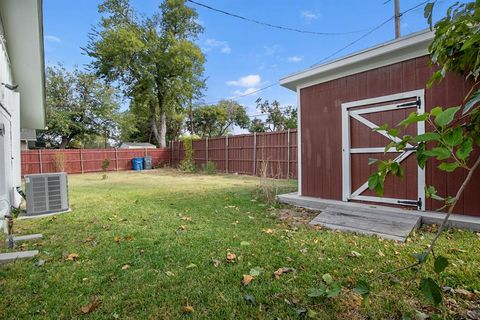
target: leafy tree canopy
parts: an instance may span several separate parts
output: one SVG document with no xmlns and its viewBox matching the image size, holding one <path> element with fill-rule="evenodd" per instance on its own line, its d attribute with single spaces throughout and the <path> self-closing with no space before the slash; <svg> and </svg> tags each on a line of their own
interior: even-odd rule
<svg viewBox="0 0 480 320">
<path fill-rule="evenodd" d="M 297 109 L 291 106 L 282 107 L 278 101 L 276 100 L 270 103 L 268 100 L 263 100 L 260 98 L 256 100 L 257 108 L 262 114 L 266 116 L 266 118 L 263 122 L 260 118 L 255 118 L 251 123 L 249 130 L 251 132 L 282 131 L 281 130 L 293 129 L 297 127 Z"/>
<path fill-rule="evenodd" d="M 118 126 L 119 116 L 118 111 L 120 107 L 118 98 L 115 89 L 99 81 L 94 75 L 79 70 L 67 71 L 62 65 L 47 67 L 46 74 L 47 130 L 38 131 L 39 139 L 55 147 L 63 148 L 74 145 L 80 145 L 96 136 L 100 136 L 107 140 L 115 137 L 119 130 Z"/>
</svg>

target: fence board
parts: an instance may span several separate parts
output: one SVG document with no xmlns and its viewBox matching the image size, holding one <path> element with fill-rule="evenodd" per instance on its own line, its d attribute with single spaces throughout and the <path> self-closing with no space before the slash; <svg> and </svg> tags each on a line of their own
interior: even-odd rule
<svg viewBox="0 0 480 320">
<path fill-rule="evenodd" d="M 213 162 L 218 172 L 226 172 L 260 176 L 262 173 L 270 177 L 281 178 L 297 178 L 297 130 L 283 131 L 252 134 L 246 134 L 223 137 L 217 137 L 205 139 L 198 140 L 193 142 L 194 156 L 194 160 L 198 170 L 202 170 L 207 161 Z M 171 145 L 171 165 L 176 168 L 184 156 L 183 143 L 175 140 Z"/>
<path fill-rule="evenodd" d="M 47 149 L 39 150 L 26 150 L 21 152 L 22 172 L 22 176 L 29 174 L 65 171 L 68 173 L 79 173 L 98 172 L 102 171 L 102 164 L 105 159 L 110 160 L 108 171 L 121 170 L 132 170 L 132 158 L 137 157 L 152 156 L 152 161 L 154 166 L 162 166 L 170 163 L 170 148 L 158 148 L 156 149 L 61 149 L 51 150 Z"/>
</svg>

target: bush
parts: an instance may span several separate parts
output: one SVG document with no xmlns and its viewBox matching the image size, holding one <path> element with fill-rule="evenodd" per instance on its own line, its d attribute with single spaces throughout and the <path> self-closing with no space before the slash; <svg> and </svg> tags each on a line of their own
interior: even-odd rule
<svg viewBox="0 0 480 320">
<path fill-rule="evenodd" d="M 205 164 L 204 169 L 205 173 L 209 174 L 209 175 L 217 173 L 216 172 L 216 164 L 214 162 L 210 161 L 209 161 Z"/>
<path fill-rule="evenodd" d="M 107 179 L 107 174 L 108 168 L 110 164 L 110 160 L 108 159 L 104 159 L 102 162 L 102 171 L 105 173 L 102 175 L 102 179 Z"/>
<path fill-rule="evenodd" d="M 53 159 L 54 165 L 58 173 L 59 172 L 65 172 L 65 154 L 61 152 L 54 154 Z"/>
<path fill-rule="evenodd" d="M 183 142 L 184 152 L 185 152 L 183 160 L 179 163 L 179 168 L 181 171 L 193 173 L 196 172 L 196 167 L 194 162 L 193 137 L 187 136 L 186 136 L 182 138 Z"/>
</svg>

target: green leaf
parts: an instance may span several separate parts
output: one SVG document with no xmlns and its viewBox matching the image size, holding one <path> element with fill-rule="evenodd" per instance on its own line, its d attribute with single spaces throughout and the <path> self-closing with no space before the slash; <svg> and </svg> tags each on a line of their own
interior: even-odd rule
<svg viewBox="0 0 480 320">
<path fill-rule="evenodd" d="M 412 140 L 416 143 L 423 142 L 435 141 L 439 141 L 440 140 L 440 136 L 438 133 L 434 132 L 427 132 L 425 133 L 417 136 Z"/>
<path fill-rule="evenodd" d="M 448 259 L 442 256 L 439 256 L 435 259 L 434 264 L 434 270 L 436 273 L 440 273 L 443 272 L 448 265 Z"/>
<path fill-rule="evenodd" d="M 457 146 L 458 145 L 462 143 L 463 139 L 463 130 L 461 127 L 457 127 L 455 128 L 446 134 L 444 136 L 444 140 L 447 145 L 451 147 Z"/>
<path fill-rule="evenodd" d="M 366 281 L 362 280 L 359 280 L 356 285 L 353 289 L 354 292 L 363 296 L 366 295 L 368 295 L 370 292 L 370 286 Z"/>
<path fill-rule="evenodd" d="M 250 269 L 249 275 L 250 275 L 254 277 L 258 277 L 261 273 L 263 270 L 264 269 L 260 267 L 257 267 Z"/>
<path fill-rule="evenodd" d="M 438 107 L 434 107 L 430 112 L 430 114 L 436 117 L 441 113 L 442 113 L 443 109 L 442 108 L 437 106 Z"/>
<path fill-rule="evenodd" d="M 472 95 L 465 105 L 463 111 L 463 115 L 469 112 L 473 107 L 479 103 L 480 103 L 480 90 L 479 90 L 473 94 Z"/>
<path fill-rule="evenodd" d="M 416 260 L 417 262 L 422 263 L 426 262 L 426 261 L 428 257 L 428 253 L 426 252 L 421 252 L 419 253 L 413 253 L 412 255 Z"/>
<path fill-rule="evenodd" d="M 452 122 L 454 118 L 456 113 L 460 110 L 460 107 L 452 107 L 443 111 L 436 116 L 434 122 L 439 126 L 444 127 L 451 123 Z"/>
<path fill-rule="evenodd" d="M 377 186 L 379 182 L 379 174 L 377 173 L 375 173 L 371 175 L 368 182 L 369 189 L 373 190 L 376 189 Z"/>
<path fill-rule="evenodd" d="M 370 165 L 375 164 L 378 160 L 379 159 L 372 158 L 368 158 L 368 165 Z"/>
<path fill-rule="evenodd" d="M 400 122 L 399 125 L 407 126 L 413 123 L 421 122 L 426 120 L 428 118 L 429 114 L 427 113 L 420 114 L 420 116 L 417 112 L 413 112 L 409 114 L 409 116 Z"/>
<path fill-rule="evenodd" d="M 471 138 L 469 138 L 465 140 L 457 150 L 456 153 L 457 157 L 461 160 L 466 160 L 470 155 L 473 150 L 473 142 Z"/>
<path fill-rule="evenodd" d="M 391 128 L 393 129 L 388 129 L 387 132 L 388 135 L 394 137 L 398 137 L 398 136 L 400 132 L 400 130 L 396 128 Z"/>
<path fill-rule="evenodd" d="M 429 157 L 430 156 L 425 155 L 425 143 L 420 143 L 417 145 L 416 152 L 416 157 L 418 165 L 420 168 L 424 169 L 427 161 L 428 161 Z"/>
<path fill-rule="evenodd" d="M 333 283 L 333 279 L 331 275 L 327 273 L 323 275 L 322 278 L 324 282 L 328 285 L 331 285 Z"/>
<path fill-rule="evenodd" d="M 432 26 L 433 10 L 435 2 L 429 2 L 431 3 L 427 3 L 424 8 L 424 18 L 427 19 L 427 22 L 429 26 L 430 30 L 432 30 L 433 24 Z"/>
<path fill-rule="evenodd" d="M 425 187 L 425 193 L 427 198 L 431 198 L 435 200 L 442 201 L 444 200 L 444 198 L 437 195 L 437 191 L 434 186 L 427 186 L 429 187 Z"/>
<path fill-rule="evenodd" d="M 310 289 L 308 290 L 307 295 L 312 298 L 316 298 L 325 296 L 326 294 L 326 289 L 323 287 L 319 287 L 321 288 Z"/>
<path fill-rule="evenodd" d="M 435 147 L 431 149 L 433 150 L 426 150 L 422 153 L 424 153 L 424 155 L 435 157 L 438 159 L 436 160 L 444 160 L 450 158 L 451 156 L 450 150 L 446 149 L 448 148 L 440 147 Z"/>
<path fill-rule="evenodd" d="M 459 164 L 457 162 L 445 163 L 447 162 L 442 162 L 438 167 L 440 170 L 448 172 L 452 172 L 459 167 Z"/>
<path fill-rule="evenodd" d="M 245 241 L 241 241 L 240 245 L 243 246 L 248 246 L 251 244 L 249 242 Z"/>
<path fill-rule="evenodd" d="M 340 295 L 341 290 L 341 286 L 337 284 L 333 284 L 332 287 L 326 290 L 326 297 L 331 298 L 336 297 L 339 293 Z"/>
<path fill-rule="evenodd" d="M 442 302 L 442 293 L 440 288 L 435 281 L 431 278 L 424 278 L 423 280 L 422 278 L 420 285 L 420 289 L 424 296 L 431 302 L 436 305 L 437 305 Z"/>
</svg>

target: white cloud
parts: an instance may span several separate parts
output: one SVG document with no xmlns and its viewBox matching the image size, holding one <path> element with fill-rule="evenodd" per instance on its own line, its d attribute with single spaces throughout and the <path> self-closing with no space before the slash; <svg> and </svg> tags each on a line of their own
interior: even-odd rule
<svg viewBox="0 0 480 320">
<path fill-rule="evenodd" d="M 220 50 L 220 52 L 227 54 L 231 53 L 232 50 L 226 41 L 221 41 L 216 39 L 210 38 L 205 41 L 206 48 L 204 48 L 205 53 L 206 52 L 211 51 L 211 50 L 216 48 Z"/>
<path fill-rule="evenodd" d="M 61 39 L 59 37 L 52 35 L 47 35 L 45 36 L 45 40 L 46 40 L 50 42 L 57 42 L 57 43 L 61 42 Z"/>
<path fill-rule="evenodd" d="M 243 95 L 249 95 L 254 93 L 258 90 L 260 89 L 252 87 L 244 90 L 238 90 L 234 91 L 234 94 L 238 96 Z"/>
<path fill-rule="evenodd" d="M 227 81 L 227 85 L 233 86 L 237 86 L 249 88 L 252 88 L 259 85 L 261 83 L 261 79 L 260 75 L 256 74 L 252 75 L 249 75 L 242 77 L 237 80 L 235 80 Z"/>
<path fill-rule="evenodd" d="M 303 57 L 299 56 L 290 56 L 292 57 L 288 57 L 288 61 L 290 62 L 297 63 L 303 60 Z"/>
<path fill-rule="evenodd" d="M 306 20 L 315 20 L 319 18 L 319 15 L 310 11 L 306 10 L 308 11 L 302 11 L 301 13 L 301 17 Z"/>
</svg>

